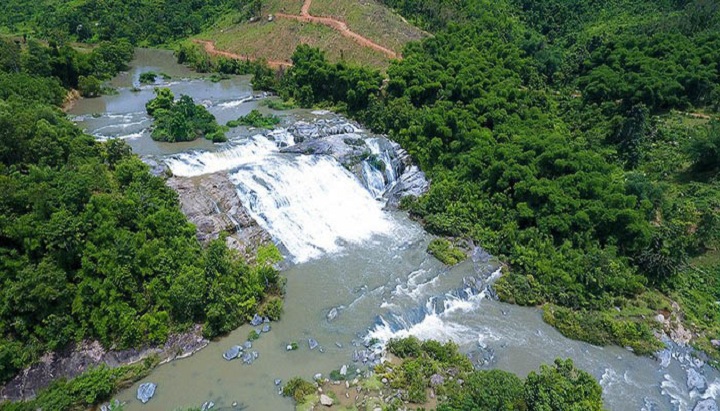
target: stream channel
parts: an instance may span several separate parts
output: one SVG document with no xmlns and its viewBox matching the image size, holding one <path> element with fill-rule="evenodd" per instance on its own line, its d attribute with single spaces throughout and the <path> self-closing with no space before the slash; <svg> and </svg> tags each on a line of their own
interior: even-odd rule
<svg viewBox="0 0 720 411">
<path fill-rule="evenodd" d="M 569 358 L 600 381 L 608 410 L 692 410 L 700 399 L 715 399 L 720 391 L 720 373 L 693 357 L 690 349 L 671 345 L 655 358 L 639 357 L 621 347 L 599 347 L 565 338 L 542 321 L 541 310 L 504 304 L 492 299 L 485 286 L 499 273 L 498 262 L 478 248 L 470 260 L 448 269 L 425 252 L 431 237 L 404 213 L 387 209 L 382 195 L 396 183 L 402 172 L 391 143 L 332 113 L 302 110 L 274 112 L 255 100 L 248 76 L 240 76 L 214 83 L 174 63 L 171 52 L 139 49 L 129 71 L 112 81 L 119 94 L 78 101 L 69 114 L 79 126 L 99 139 L 124 138 L 139 156 L 154 156 L 179 176 L 199 176 L 211 172 L 225 172 L 236 186 L 241 200 L 262 228 L 268 231 L 285 255 L 282 274 L 288 278 L 284 315 L 252 345 L 259 356 L 250 366 L 239 360 L 225 361 L 221 354 L 233 345 L 244 343 L 253 327 L 245 325 L 190 357 L 157 367 L 149 376 L 116 396 L 128 411 L 198 407 L 207 401 L 215 402 L 215 409 L 233 409 L 233 402 L 250 410 L 293 410 L 291 401 L 279 395 L 275 380 L 287 381 L 295 375 L 310 379 L 317 373 L 327 374 L 345 364 L 365 371 L 369 366 L 362 361 L 375 356 L 362 345 L 374 337 L 382 342 L 394 337 L 408 336 L 456 341 L 479 367 L 504 369 L 523 376 L 558 357 Z M 284 118 L 278 129 L 267 132 L 237 128 L 228 133 L 229 143 L 213 144 L 204 140 L 174 144 L 153 142 L 148 133 L 152 122 L 145 112 L 144 103 L 153 97 L 153 85 L 146 85 L 133 92 L 141 72 L 165 72 L 173 78 L 157 82 L 206 106 L 222 124 L 256 108 L 265 113 L 274 113 Z M 298 133 L 320 124 L 334 127 L 331 133 L 362 140 L 386 165 L 384 173 L 365 161 L 354 174 L 331 156 L 280 152 L 280 147 L 294 146 Z M 158 385 L 154 398 L 142 405 L 135 397 L 139 383 L 151 381 Z M 688 375 L 700 374 L 704 387 L 688 388 Z M 286 352 L 286 346 L 296 340 L 300 349 Z M 311 351 L 307 339 L 315 339 L 320 346 Z"/>
</svg>

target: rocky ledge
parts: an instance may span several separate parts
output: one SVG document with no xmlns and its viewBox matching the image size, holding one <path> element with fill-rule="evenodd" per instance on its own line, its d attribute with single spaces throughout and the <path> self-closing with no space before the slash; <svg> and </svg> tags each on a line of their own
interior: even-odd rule
<svg viewBox="0 0 720 411">
<path fill-rule="evenodd" d="M 271 236 L 257 224 L 244 207 L 237 193 L 235 186 L 229 179 L 226 173 L 215 173 L 201 176 L 188 178 L 180 177 L 172 177 L 167 180 L 167 185 L 176 191 L 179 195 L 182 211 L 196 227 L 198 240 L 205 244 L 219 237 L 221 233 L 225 232 L 229 234 L 226 241 L 229 247 L 240 251 L 248 261 L 252 261 L 255 257 L 258 247 L 271 243 Z"/>
<path fill-rule="evenodd" d="M 47 353 L 39 362 L 24 370 L 4 386 L 0 387 L 0 400 L 8 400 L 15 401 L 33 398 L 37 393 L 58 378 L 73 378 L 92 367 L 102 364 L 114 367 L 136 363 L 151 356 L 158 356 L 162 362 L 167 362 L 177 358 L 183 358 L 191 355 L 208 345 L 208 340 L 202 337 L 202 329 L 201 325 L 197 325 L 187 333 L 171 335 L 165 345 L 118 351 L 105 350 L 98 341 L 84 341 L 68 351 Z"/>
</svg>

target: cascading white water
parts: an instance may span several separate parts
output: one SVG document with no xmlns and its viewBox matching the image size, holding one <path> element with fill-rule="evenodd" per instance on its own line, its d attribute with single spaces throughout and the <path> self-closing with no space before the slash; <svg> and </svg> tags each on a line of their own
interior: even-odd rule
<svg viewBox="0 0 720 411">
<path fill-rule="evenodd" d="M 278 146 L 293 145 L 293 138 L 289 133 L 279 130 L 267 136 L 257 135 L 240 142 L 233 143 L 223 150 L 212 152 L 195 152 L 183 153 L 169 157 L 166 162 L 175 176 L 189 177 L 228 170 L 242 200 L 255 220 L 286 248 L 295 262 L 302 262 L 342 250 L 345 243 L 357 244 L 371 240 L 374 235 L 391 235 L 395 227 L 394 221 L 382 211 L 382 203 L 376 201 L 354 176 L 331 156 L 310 156 L 280 153 Z"/>
<path fill-rule="evenodd" d="M 256 221 L 285 246 L 296 262 L 302 262 L 330 253 L 334 253 L 343 249 L 343 243 L 359 243 L 370 240 L 374 234 L 392 234 L 394 225 L 382 210 L 382 204 L 374 200 L 356 179 L 333 158 L 324 156 L 295 156 L 283 154 L 271 154 L 256 162 L 244 165 L 231 174 L 232 181 L 236 183 L 242 200 L 249 208 Z"/>
<path fill-rule="evenodd" d="M 362 168 L 362 174 L 365 185 L 376 198 L 380 198 L 397 180 L 397 172 L 395 163 L 390 155 L 390 149 L 381 147 L 381 140 L 377 138 L 369 138 L 364 141 L 368 147 L 373 158 L 373 162 L 368 159 L 363 161 Z"/>
</svg>

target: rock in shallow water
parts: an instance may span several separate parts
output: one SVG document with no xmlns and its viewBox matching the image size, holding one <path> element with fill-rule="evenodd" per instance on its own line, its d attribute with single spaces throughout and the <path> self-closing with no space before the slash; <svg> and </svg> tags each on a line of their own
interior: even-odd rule
<svg viewBox="0 0 720 411">
<path fill-rule="evenodd" d="M 263 318 L 257 314 L 256 313 L 250 323 L 253 326 L 258 326 L 263 323 Z"/>
<path fill-rule="evenodd" d="M 156 384 L 152 383 L 143 383 L 138 387 L 137 394 L 137 399 L 139 400 L 144 404 L 148 402 L 154 395 L 156 390 Z"/>
<path fill-rule="evenodd" d="M 313 350 L 318 347 L 319 344 L 318 343 L 315 339 L 310 338 L 309 340 L 308 338 L 308 343 L 310 350 Z"/>
<path fill-rule="evenodd" d="M 270 332 L 271 328 L 271 326 L 267 323 L 263 325 L 262 330 L 263 333 L 267 333 Z"/>
<path fill-rule="evenodd" d="M 209 401 L 202 404 L 201 411 L 207 411 L 211 409 L 215 406 L 214 402 L 210 401 Z"/>
<path fill-rule="evenodd" d="M 237 345 L 232 347 L 226 351 L 222 355 L 225 360 L 230 361 L 235 359 L 239 356 L 243 349 L 241 346 Z"/>
<path fill-rule="evenodd" d="M 693 409 L 693 411 L 719 411 L 717 403 L 712 399 L 707 399 L 698 402 Z"/>
<path fill-rule="evenodd" d="M 333 405 L 333 399 L 328 396 L 324 394 L 323 393 L 320 397 L 320 403 L 325 406 L 329 407 Z"/>
<path fill-rule="evenodd" d="M 691 368 L 687 370 L 687 385 L 688 389 L 692 390 L 694 389 L 701 393 L 705 391 L 707 387 L 707 382 L 704 376 L 694 369 Z"/>
</svg>

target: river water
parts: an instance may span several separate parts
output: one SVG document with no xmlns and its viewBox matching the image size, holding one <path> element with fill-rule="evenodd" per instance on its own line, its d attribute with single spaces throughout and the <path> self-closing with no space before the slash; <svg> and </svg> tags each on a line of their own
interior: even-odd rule
<svg viewBox="0 0 720 411">
<path fill-rule="evenodd" d="M 226 171 L 255 219 L 270 233 L 286 255 L 283 274 L 288 278 L 284 317 L 252 344 L 260 357 L 251 365 L 223 360 L 222 353 L 233 345 L 244 343 L 253 327 L 243 326 L 193 356 L 158 367 L 151 375 L 117 396 L 129 410 L 168 410 L 198 406 L 212 400 L 216 409 L 233 409 L 233 402 L 253 410 L 292 410 L 291 401 L 278 395 L 275 379 L 286 381 L 295 375 L 310 378 L 317 373 L 327 374 L 345 364 L 363 370 L 368 368 L 355 355 L 371 337 L 381 341 L 408 335 L 457 342 L 479 366 L 500 368 L 523 375 L 558 357 L 569 358 L 600 381 L 608 410 L 692 410 L 698 400 L 717 397 L 720 387 L 720 373 L 693 358 L 687 348 L 669 346 L 662 360 L 637 356 L 619 347 L 599 347 L 567 339 L 542 321 L 540 310 L 509 305 L 487 298 L 486 284 L 499 274 L 497 262 L 480 250 L 468 261 L 449 269 L 424 252 L 431 237 L 403 213 L 385 210 L 383 201 L 377 199 L 397 176 L 389 169 L 380 174 L 364 163 L 360 179 L 331 157 L 280 153 L 277 147 L 294 144 L 293 137 L 282 128 L 264 136 L 240 127 L 229 134 L 231 142 L 217 145 L 201 140 L 178 144 L 152 142 L 147 129 L 152 124 L 144 110 L 144 103 L 153 97 L 152 86 L 142 86 L 140 91 L 131 91 L 143 71 L 165 72 L 173 78 L 159 83 L 206 105 L 222 124 L 256 108 L 270 113 L 255 100 L 247 76 L 211 83 L 175 64 L 170 52 L 139 49 L 131 70 L 112 81 L 119 94 L 79 101 L 69 114 L 89 133 L 100 139 L 124 138 L 139 155 L 151 155 L 165 162 L 175 174 L 187 176 Z M 276 114 L 283 116 L 282 127 L 319 118 L 340 121 L 331 113 L 295 110 Z M 158 385 L 154 398 L 145 406 L 135 399 L 138 384 L 150 381 Z M 707 390 L 689 390 L 686 383 L 689 370 L 695 370 L 707 381 Z M 378 147 L 378 140 L 358 129 L 353 135 L 369 139 L 368 147 Z M 307 339 L 315 339 L 321 346 L 311 351 Z M 298 342 L 298 351 L 285 351 L 290 342 Z"/>
</svg>

